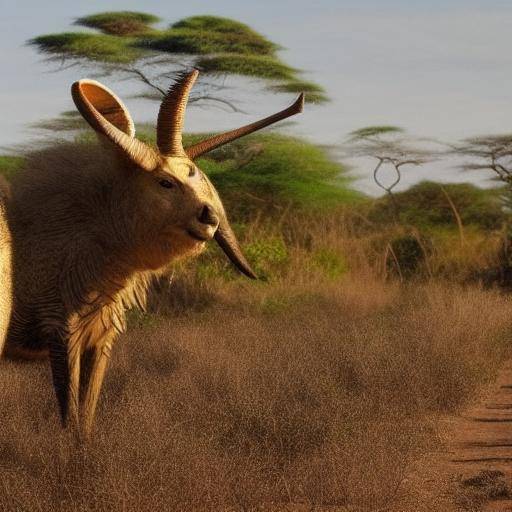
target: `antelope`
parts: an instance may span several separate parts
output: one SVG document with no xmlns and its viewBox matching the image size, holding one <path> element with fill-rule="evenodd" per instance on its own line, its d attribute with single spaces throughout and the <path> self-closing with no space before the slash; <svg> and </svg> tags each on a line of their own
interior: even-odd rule
<svg viewBox="0 0 512 512">
<path fill-rule="evenodd" d="M 240 272 L 251 278 L 257 278 L 240 248 L 217 192 L 208 178 L 193 161 L 220 146 L 303 111 L 303 94 L 287 109 L 246 126 L 214 136 L 185 148 L 181 142 L 187 99 L 199 73 L 195 69 L 179 76 L 164 97 L 158 114 L 156 148 L 136 139 L 133 120 L 124 104 L 112 91 L 97 81 L 85 79 L 72 83 L 71 94 L 78 111 L 97 134 L 100 141 L 98 145 L 65 143 L 29 153 L 24 170 L 14 179 L 7 212 L 12 248 L 12 310 L 4 350 L 7 357 L 49 358 L 54 389 L 63 426 L 72 424 L 86 439 L 91 433 L 97 404 L 114 341 L 126 328 L 126 311 L 133 307 L 144 308 L 151 281 L 166 272 L 173 261 L 199 254 L 213 238 Z"/>
</svg>

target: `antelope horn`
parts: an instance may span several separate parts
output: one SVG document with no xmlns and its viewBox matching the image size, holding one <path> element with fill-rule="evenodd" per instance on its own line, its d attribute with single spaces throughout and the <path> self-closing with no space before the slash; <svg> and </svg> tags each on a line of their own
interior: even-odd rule
<svg viewBox="0 0 512 512">
<path fill-rule="evenodd" d="M 177 80 L 172 84 L 161 105 L 158 116 L 157 129 L 157 145 L 160 151 L 163 156 L 186 156 L 182 143 L 182 134 L 185 112 L 190 92 L 198 76 L 198 71 L 194 69 L 193 71 L 187 73 L 181 74 Z"/>
<path fill-rule="evenodd" d="M 230 225 L 222 203 L 214 186 L 206 175 L 202 173 L 203 178 L 209 188 L 212 195 L 216 197 L 215 208 L 219 218 L 219 225 L 214 236 L 217 243 L 230 260 L 238 269 L 241 272 L 250 278 L 257 279 L 257 277 L 244 256 L 234 233 Z"/>
<path fill-rule="evenodd" d="M 244 256 L 241 250 L 235 235 L 226 217 L 224 215 L 220 221 L 219 226 L 215 234 L 215 239 L 221 248 L 235 266 L 245 275 L 253 279 L 257 279 L 257 277 Z"/>
<path fill-rule="evenodd" d="M 244 136 L 257 131 L 265 127 L 299 113 L 303 111 L 304 103 L 304 93 L 301 93 L 295 102 L 289 107 L 282 111 L 258 121 L 237 129 L 221 134 L 212 137 L 189 147 L 185 149 L 187 156 L 192 160 L 218 147 Z"/>
<path fill-rule="evenodd" d="M 111 91 L 100 83 L 93 80 L 82 79 L 72 84 L 71 92 L 74 103 L 83 117 L 95 131 L 106 137 L 120 149 L 134 163 L 141 168 L 149 172 L 155 169 L 157 163 L 156 156 L 150 148 L 134 137 L 135 132 L 133 122 L 121 100 Z"/>
</svg>

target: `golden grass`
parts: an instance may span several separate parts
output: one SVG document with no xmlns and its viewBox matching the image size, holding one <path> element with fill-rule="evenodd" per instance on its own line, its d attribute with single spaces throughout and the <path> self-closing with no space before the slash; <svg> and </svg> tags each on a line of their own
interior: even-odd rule
<svg viewBox="0 0 512 512">
<path fill-rule="evenodd" d="M 490 378 L 508 350 L 507 337 L 512 301 L 496 292 L 470 287 L 432 283 L 402 287 L 363 274 L 348 276 L 320 289 L 299 292 L 304 283 L 295 283 L 295 300 L 273 309 L 261 307 L 262 301 L 240 286 L 236 300 L 228 305 L 218 296 L 200 313 L 170 313 L 149 323 L 145 319 L 118 343 L 98 416 L 95 435 L 90 447 L 77 446 L 59 429 L 48 367 L 2 361 L 0 376 L 0 396 L 4 420 L 0 427 L 0 505 L 6 510 L 283 510 L 286 505 L 306 504 L 321 507 L 349 505 L 355 510 L 368 510 L 389 504 L 410 460 L 435 440 L 435 415 L 453 411 L 470 399 L 478 386 Z"/>
<path fill-rule="evenodd" d="M 508 356 L 512 299 L 495 290 L 445 280 L 449 268 L 454 280 L 466 281 L 499 261 L 499 243 L 484 243 L 499 238 L 499 234 L 468 233 L 464 242 L 451 233 L 433 238 L 414 280 L 397 281 L 384 260 L 391 240 L 410 234 L 401 227 L 376 228 L 352 213 L 341 212 L 321 219 L 284 217 L 269 224 L 255 220 L 241 230 L 243 244 L 266 281 L 253 283 L 235 276 L 219 254 L 214 252 L 177 269 L 172 284 L 161 284 L 152 297 L 150 314 L 131 316 L 131 331 L 116 344 L 91 444 L 83 447 L 59 428 L 48 365 L 0 361 L 0 396 L 3 418 L 0 428 L 0 511 L 126 511 L 163 510 L 268 511 L 348 507 L 355 511 L 381 509 L 391 504 L 410 461 L 436 442 L 436 418 L 455 411 L 473 398 L 479 387 L 493 378 L 501 362 Z M 470 253 L 464 247 L 486 249 Z"/>
</svg>

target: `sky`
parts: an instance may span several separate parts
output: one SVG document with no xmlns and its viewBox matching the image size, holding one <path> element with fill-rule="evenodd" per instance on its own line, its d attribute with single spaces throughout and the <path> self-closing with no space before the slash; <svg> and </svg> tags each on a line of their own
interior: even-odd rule
<svg viewBox="0 0 512 512">
<path fill-rule="evenodd" d="M 0 147 L 4 150 L 36 136 L 30 124 L 73 108 L 69 93 L 69 85 L 90 71 L 78 68 L 58 72 L 24 42 L 39 34 L 76 30 L 71 24 L 76 17 L 108 10 L 135 10 L 153 13 L 163 18 L 165 24 L 193 15 L 210 14 L 229 17 L 245 22 L 284 48 L 280 55 L 284 61 L 305 71 L 304 77 L 324 85 L 332 101 L 322 106 L 308 105 L 305 113 L 286 129 L 290 133 L 306 137 L 317 144 L 340 145 L 352 130 L 371 125 L 389 124 L 403 127 L 413 136 L 439 139 L 450 142 L 474 135 L 511 132 L 512 108 L 512 2 L 500 0 L 267 0 L 251 1 L 231 0 L 174 2 L 166 0 L 90 0 L 86 1 L 52 0 L 1 0 L 0 37 Z M 269 93 L 260 81 L 235 81 L 231 84 L 245 87 L 247 93 L 241 96 L 242 115 L 195 107 L 188 112 L 186 129 L 208 131 L 231 128 L 268 114 L 287 105 L 292 97 Z M 485 186 L 487 173 L 462 173 L 448 160 L 405 170 L 402 188 L 426 178 L 447 182 L 471 181 Z M 371 161 L 351 159 L 348 163 L 359 188 L 369 193 L 377 192 L 371 181 Z M 126 99 L 136 121 L 155 121 L 158 104 Z M 107 83 L 125 99 L 130 89 L 127 83 Z"/>
</svg>

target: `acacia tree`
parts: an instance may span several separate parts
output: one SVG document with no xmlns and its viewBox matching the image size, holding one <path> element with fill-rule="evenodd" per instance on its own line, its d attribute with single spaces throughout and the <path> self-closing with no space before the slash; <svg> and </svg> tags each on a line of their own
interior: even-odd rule
<svg viewBox="0 0 512 512">
<path fill-rule="evenodd" d="M 433 159 L 434 153 L 416 146 L 402 128 L 394 126 L 369 126 L 351 132 L 343 147 L 346 155 L 351 157 L 370 158 L 376 162 L 371 175 L 376 185 L 384 191 L 390 202 L 392 216 L 397 225 L 400 220 L 400 214 L 399 205 L 394 194 L 394 190 L 400 183 L 402 176 L 402 167 L 409 165 L 419 166 Z M 414 228 L 412 232 L 400 233 L 390 240 L 386 240 L 383 258 L 383 268 L 386 275 L 390 273 L 396 274 L 401 280 L 416 273 L 419 266 L 423 261 L 428 273 L 430 273 L 427 260 L 427 251 L 419 233 Z M 382 174 L 385 168 L 392 168 L 395 177 L 388 183 L 384 181 Z"/>
<path fill-rule="evenodd" d="M 350 132 L 349 137 L 344 146 L 346 153 L 350 156 L 371 158 L 377 162 L 372 172 L 374 183 L 387 194 L 393 206 L 396 220 L 398 220 L 399 208 L 393 192 L 396 186 L 400 183 L 402 176 L 402 167 L 408 165 L 419 166 L 433 159 L 434 153 L 430 151 L 414 146 L 402 128 L 394 126 L 370 126 Z M 392 168 L 395 174 L 394 179 L 387 184 L 383 181 L 382 172 L 386 163 Z"/>
<path fill-rule="evenodd" d="M 460 167 L 464 170 L 490 170 L 493 174 L 493 178 L 505 185 L 505 193 L 502 197 L 505 205 L 510 209 L 512 208 L 512 135 L 488 135 L 468 138 L 450 148 L 449 153 L 468 159 L 472 159 L 472 161 L 465 161 Z"/>
<path fill-rule="evenodd" d="M 449 153 L 463 158 L 467 160 L 459 166 L 464 171 L 487 170 L 493 172 L 493 179 L 504 185 L 504 191 L 501 195 L 501 199 L 506 211 L 510 214 L 512 210 L 512 135 L 487 135 L 468 138 L 450 147 Z M 500 255 L 501 262 L 499 279 L 502 285 L 510 286 L 512 279 L 512 228 L 509 214 L 506 222 Z"/>
<path fill-rule="evenodd" d="M 42 35 L 27 41 L 52 62 L 58 62 L 60 69 L 78 65 L 92 67 L 99 77 L 115 73 L 145 86 L 138 96 L 153 99 L 161 99 L 169 82 L 178 72 L 193 66 L 201 70 L 203 78 L 188 102 L 197 103 L 215 102 L 237 111 L 236 103 L 219 92 L 225 88 L 219 78 L 229 75 L 239 75 L 264 79 L 271 90 L 285 93 L 306 92 L 307 101 L 320 103 L 328 100 L 323 89 L 318 84 L 303 80 L 299 71 L 280 60 L 277 54 L 279 46 L 244 24 L 231 19 L 213 16 L 193 16 L 174 22 L 167 28 L 155 27 L 163 20 L 151 14 L 128 11 L 98 13 L 76 19 L 74 24 L 91 30 Z"/>
</svg>

